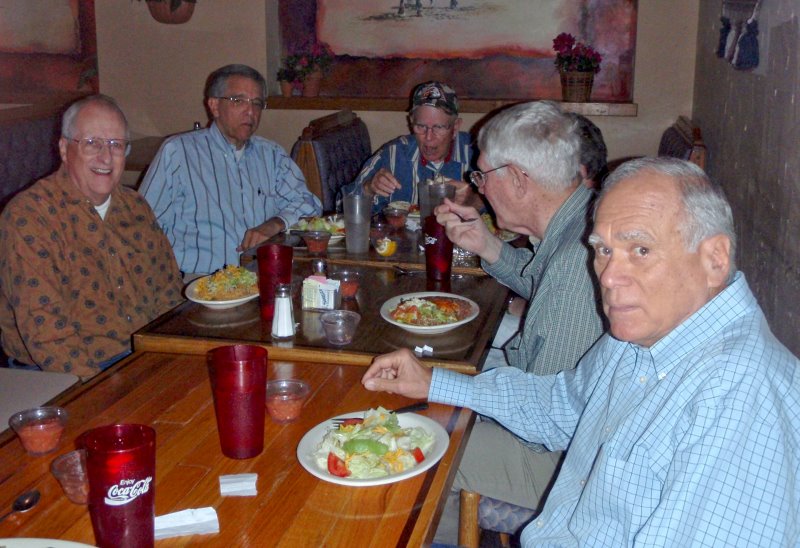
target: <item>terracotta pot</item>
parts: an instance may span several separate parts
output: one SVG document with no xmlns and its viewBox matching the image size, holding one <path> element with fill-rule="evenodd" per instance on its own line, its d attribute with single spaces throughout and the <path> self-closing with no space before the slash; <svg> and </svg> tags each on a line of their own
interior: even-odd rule
<svg viewBox="0 0 800 548">
<path fill-rule="evenodd" d="M 322 71 L 315 71 L 308 74 L 303 81 L 303 97 L 317 97 L 319 94 L 321 83 L 323 76 Z"/>
<path fill-rule="evenodd" d="M 562 89 L 562 98 L 564 102 L 586 102 L 590 101 L 591 91 L 593 84 L 594 72 L 567 71 L 560 73 Z"/>
<path fill-rule="evenodd" d="M 293 94 L 294 86 L 292 82 L 284 81 L 279 81 L 281 92 L 283 97 L 291 97 Z"/>
<path fill-rule="evenodd" d="M 171 4 L 170 0 L 157 1 L 155 0 L 147 0 L 146 2 L 152 17 L 159 22 L 167 24 L 179 24 L 187 22 L 191 18 L 196 3 L 183 1 L 175 11 L 171 11 Z"/>
</svg>

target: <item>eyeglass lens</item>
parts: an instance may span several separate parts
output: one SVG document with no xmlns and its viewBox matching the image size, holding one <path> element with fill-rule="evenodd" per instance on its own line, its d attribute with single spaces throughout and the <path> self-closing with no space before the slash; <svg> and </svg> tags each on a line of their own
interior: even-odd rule
<svg viewBox="0 0 800 548">
<path fill-rule="evenodd" d="M 422 135 L 426 134 L 429 130 L 433 132 L 434 135 L 440 136 L 444 134 L 449 131 L 451 126 L 436 124 L 438 125 L 429 126 L 422 124 L 416 123 L 412 123 L 412 126 L 414 133 Z"/>
<path fill-rule="evenodd" d="M 237 108 L 243 108 L 249 104 L 257 110 L 266 110 L 266 105 L 265 101 L 259 98 L 254 98 L 252 99 L 244 97 L 233 97 L 220 97 L 220 99 L 224 99 L 232 103 L 233 106 Z"/>
<path fill-rule="evenodd" d="M 85 138 L 81 139 L 72 139 L 77 142 L 82 153 L 86 155 L 99 155 L 106 146 L 112 155 L 124 155 L 126 152 L 129 145 L 128 141 L 116 139 L 90 138 Z"/>
</svg>

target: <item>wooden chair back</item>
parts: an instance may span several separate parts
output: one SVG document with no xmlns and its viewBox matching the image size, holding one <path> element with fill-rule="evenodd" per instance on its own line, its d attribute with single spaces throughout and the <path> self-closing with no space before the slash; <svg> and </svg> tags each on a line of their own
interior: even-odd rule
<svg viewBox="0 0 800 548">
<path fill-rule="evenodd" d="M 694 163 L 705 170 L 707 155 L 707 148 L 702 138 L 701 130 L 688 117 L 680 116 L 675 123 L 666 130 L 662 135 L 658 151 L 658 156 L 665 156 L 683 159 Z"/>
</svg>

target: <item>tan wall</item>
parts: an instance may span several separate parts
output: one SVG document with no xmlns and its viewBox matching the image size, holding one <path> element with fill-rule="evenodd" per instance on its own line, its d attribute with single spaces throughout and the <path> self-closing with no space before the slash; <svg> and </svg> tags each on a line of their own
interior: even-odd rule
<svg viewBox="0 0 800 548">
<path fill-rule="evenodd" d="M 150 18 L 145 2 L 96 2 L 101 90 L 119 100 L 129 117 L 135 135 L 161 135 L 190 129 L 195 120 L 205 120 L 201 94 L 206 75 L 216 67 L 232 62 L 246 63 L 266 73 L 275 71 L 276 67 L 267 68 L 266 43 L 267 3 L 276 0 L 199 0 L 191 21 L 182 25 L 163 25 Z M 691 114 L 698 10 L 698 0 L 640 0 L 634 100 L 639 104 L 639 117 L 594 117 L 606 137 L 611 158 L 655 153 L 661 132 L 680 114 Z M 289 149 L 308 121 L 328 112 L 326 111 L 267 111 L 258 132 Z M 359 112 L 369 128 L 374 148 L 396 135 L 405 128 L 404 113 L 381 112 Z M 465 128 L 471 127 L 482 115 L 464 114 Z"/>
</svg>

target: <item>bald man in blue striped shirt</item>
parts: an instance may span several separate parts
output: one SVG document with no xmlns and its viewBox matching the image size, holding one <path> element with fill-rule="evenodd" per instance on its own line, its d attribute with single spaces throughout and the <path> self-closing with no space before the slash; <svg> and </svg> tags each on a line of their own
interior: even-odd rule
<svg viewBox="0 0 800 548">
<path fill-rule="evenodd" d="M 214 120 L 209 128 L 178 135 L 166 140 L 147 172 L 140 190 L 154 211 L 172 246 L 180 268 L 186 278 L 215 271 L 227 264 L 239 264 L 239 252 L 260 244 L 299 220 L 303 216 L 319 215 L 322 211 L 320 199 L 309 191 L 299 168 L 278 144 L 254 135 L 265 107 L 266 83 L 259 72 L 244 65 L 228 65 L 217 70 L 209 77 L 206 101 Z"/>
</svg>

